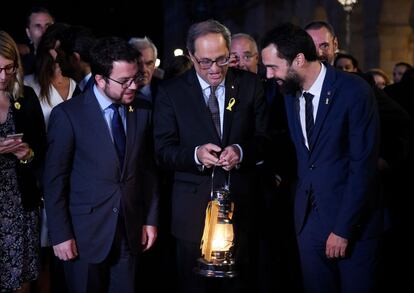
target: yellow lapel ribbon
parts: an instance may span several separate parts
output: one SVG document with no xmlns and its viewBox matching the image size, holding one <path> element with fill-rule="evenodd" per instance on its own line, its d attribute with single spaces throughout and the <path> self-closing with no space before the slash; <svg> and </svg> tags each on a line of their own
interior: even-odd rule
<svg viewBox="0 0 414 293">
<path fill-rule="evenodd" d="M 15 102 L 14 105 L 15 109 L 19 110 L 21 107 L 20 103 L 19 102 Z"/>
<path fill-rule="evenodd" d="M 130 105 L 128 109 L 129 112 L 134 112 L 134 108 Z"/>
<path fill-rule="evenodd" d="M 235 98 L 231 98 L 228 103 L 228 106 L 227 104 L 226 110 L 231 111 L 232 111 L 232 107 L 234 106 L 236 101 Z"/>
</svg>

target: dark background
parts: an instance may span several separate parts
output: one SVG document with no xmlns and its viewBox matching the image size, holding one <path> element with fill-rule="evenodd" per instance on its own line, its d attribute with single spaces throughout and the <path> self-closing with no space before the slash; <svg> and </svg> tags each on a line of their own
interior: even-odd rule
<svg viewBox="0 0 414 293">
<path fill-rule="evenodd" d="M 53 14 L 56 22 L 64 22 L 75 25 L 83 25 L 92 29 L 97 36 L 112 35 L 119 36 L 128 39 L 131 37 L 142 37 L 146 36 L 150 37 L 157 46 L 161 54 L 162 52 L 163 44 L 163 17 L 162 0 L 139 1 L 127 0 L 102 0 L 104 1 L 72 0 L 64 1 L 60 0 L 34 1 L 28 1 L 4 0 L 8 4 L 2 2 L 0 21 L 0 30 L 4 30 L 10 34 L 18 43 L 28 43 L 25 31 L 27 15 L 31 7 L 36 6 L 41 6 L 47 8 Z"/>
</svg>

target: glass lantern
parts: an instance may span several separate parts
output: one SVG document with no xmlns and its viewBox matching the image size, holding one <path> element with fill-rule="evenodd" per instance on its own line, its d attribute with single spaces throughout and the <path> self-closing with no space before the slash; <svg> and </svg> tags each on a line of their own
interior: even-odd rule
<svg viewBox="0 0 414 293">
<path fill-rule="evenodd" d="M 207 277 L 230 278 L 237 276 L 235 269 L 235 262 L 233 250 L 234 246 L 234 232 L 232 218 L 234 209 L 234 205 L 230 198 L 229 187 L 224 187 L 218 190 L 212 191 L 211 199 L 206 210 L 206 214 L 204 230 L 200 248 L 202 257 L 198 259 L 195 271 L 199 274 Z"/>
</svg>

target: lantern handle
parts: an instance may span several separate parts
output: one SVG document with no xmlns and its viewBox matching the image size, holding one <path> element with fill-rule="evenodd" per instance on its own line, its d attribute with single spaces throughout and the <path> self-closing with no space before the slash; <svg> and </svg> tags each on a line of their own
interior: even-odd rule
<svg viewBox="0 0 414 293">
<path fill-rule="evenodd" d="M 214 198 L 213 194 L 214 196 L 214 177 L 216 165 L 214 165 L 212 170 L 211 177 L 211 192 L 210 194 L 212 200 Z M 228 191 L 230 190 L 230 186 L 231 178 L 230 170 L 226 172 L 228 173 L 227 179 L 227 183 L 226 181 L 225 184 L 224 188 Z"/>
</svg>

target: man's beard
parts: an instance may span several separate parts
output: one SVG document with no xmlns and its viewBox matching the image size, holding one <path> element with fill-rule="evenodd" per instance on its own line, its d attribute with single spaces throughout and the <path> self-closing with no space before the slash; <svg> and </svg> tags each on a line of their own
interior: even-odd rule
<svg viewBox="0 0 414 293">
<path fill-rule="evenodd" d="M 302 80 L 298 74 L 294 71 L 289 68 L 288 72 L 285 79 L 283 82 L 280 86 L 280 91 L 285 95 L 294 95 L 299 91 L 301 90 L 302 84 Z"/>
</svg>

